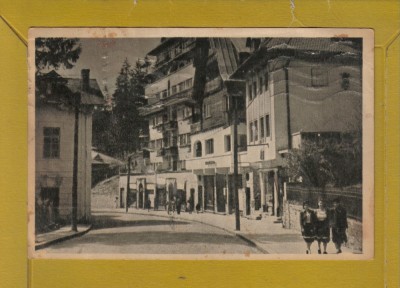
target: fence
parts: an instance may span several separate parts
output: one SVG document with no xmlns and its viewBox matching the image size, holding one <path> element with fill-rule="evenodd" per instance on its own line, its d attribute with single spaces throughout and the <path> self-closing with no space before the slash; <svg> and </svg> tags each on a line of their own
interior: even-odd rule
<svg viewBox="0 0 400 288">
<path fill-rule="evenodd" d="M 362 222 L 362 187 L 355 186 L 351 187 L 337 188 L 330 187 L 326 188 L 322 188 L 306 187 L 294 184 L 288 184 L 286 188 L 287 202 L 294 204 L 302 205 L 303 201 L 309 201 L 311 207 L 317 207 L 318 199 L 322 198 L 330 208 L 334 199 L 339 198 L 341 201 L 342 205 L 346 208 L 348 217 Z"/>
</svg>

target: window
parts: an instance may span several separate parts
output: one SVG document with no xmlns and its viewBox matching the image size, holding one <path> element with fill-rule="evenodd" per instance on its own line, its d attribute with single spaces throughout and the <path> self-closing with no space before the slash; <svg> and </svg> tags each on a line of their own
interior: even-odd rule
<svg viewBox="0 0 400 288">
<path fill-rule="evenodd" d="M 243 151 L 247 150 L 247 135 L 245 134 L 242 134 L 238 135 L 238 145 L 239 151 Z"/>
<path fill-rule="evenodd" d="M 270 137 L 270 119 L 269 115 L 266 115 L 265 118 L 265 128 L 266 130 L 265 135 L 266 137 Z"/>
<path fill-rule="evenodd" d="M 254 140 L 253 128 L 253 124 L 254 123 L 250 122 L 249 127 L 249 142 L 253 142 Z"/>
<path fill-rule="evenodd" d="M 189 107 L 184 107 L 182 110 L 182 118 L 184 119 L 191 116 L 192 112 L 191 108 Z"/>
<path fill-rule="evenodd" d="M 257 93 L 257 81 L 254 81 L 253 84 L 253 94 L 252 92 L 254 99 L 256 97 Z"/>
<path fill-rule="evenodd" d="M 185 87 L 188 88 L 192 87 L 192 78 L 191 78 L 185 81 Z"/>
<path fill-rule="evenodd" d="M 248 97 L 250 102 L 253 98 L 252 91 L 253 93 L 252 86 L 250 83 L 248 86 Z"/>
<path fill-rule="evenodd" d="M 202 146 L 200 141 L 198 141 L 194 143 L 194 153 L 195 157 L 201 157 L 202 155 Z"/>
<path fill-rule="evenodd" d="M 260 90 L 259 88 L 259 93 L 262 93 L 264 88 L 264 84 L 263 83 L 264 79 L 261 75 L 259 78 L 259 84 Z"/>
<path fill-rule="evenodd" d="M 163 99 L 167 97 L 168 95 L 168 94 L 167 90 L 163 90 L 160 94 L 160 98 Z"/>
<path fill-rule="evenodd" d="M 269 83 L 268 74 L 269 73 L 265 74 L 265 83 L 264 81 L 265 87 L 265 91 L 268 91 L 268 85 Z"/>
<path fill-rule="evenodd" d="M 208 139 L 208 141 L 207 139 L 205 143 L 206 145 L 206 149 L 205 153 L 208 154 L 213 154 L 214 152 L 214 150 L 213 139 Z"/>
<path fill-rule="evenodd" d="M 177 85 L 173 85 L 175 86 L 172 86 L 172 94 L 176 94 L 177 92 Z"/>
<path fill-rule="evenodd" d="M 204 117 L 207 118 L 211 117 L 211 105 L 209 104 L 204 104 L 204 110 L 203 114 L 204 112 Z"/>
<path fill-rule="evenodd" d="M 254 131 L 254 141 L 258 141 L 258 121 L 256 120 L 255 119 L 253 127 Z"/>
<path fill-rule="evenodd" d="M 327 86 L 328 84 L 328 73 L 326 70 L 319 68 L 312 68 L 311 70 L 312 82 L 312 86 L 315 87 Z"/>
<path fill-rule="evenodd" d="M 60 128 L 52 127 L 44 127 L 43 132 L 44 139 L 43 152 L 43 157 L 46 158 L 59 158 L 60 156 Z"/>
<path fill-rule="evenodd" d="M 225 152 L 227 152 L 231 151 L 231 135 L 225 135 L 225 142 L 224 140 L 225 144 Z"/>
<path fill-rule="evenodd" d="M 188 133 L 189 134 L 185 134 L 179 135 L 179 145 L 182 146 L 190 145 L 190 134 Z"/>
<path fill-rule="evenodd" d="M 264 117 L 261 117 L 260 120 L 260 139 L 263 139 L 265 136 L 265 132 L 264 134 L 265 130 L 264 132 L 265 128 L 264 130 L 265 125 L 264 121 Z"/>
<path fill-rule="evenodd" d="M 180 169 L 182 170 L 186 170 L 186 160 L 180 160 Z"/>
<path fill-rule="evenodd" d="M 182 82 L 178 84 L 179 90 L 180 91 L 186 90 L 185 89 L 185 82 Z"/>
</svg>

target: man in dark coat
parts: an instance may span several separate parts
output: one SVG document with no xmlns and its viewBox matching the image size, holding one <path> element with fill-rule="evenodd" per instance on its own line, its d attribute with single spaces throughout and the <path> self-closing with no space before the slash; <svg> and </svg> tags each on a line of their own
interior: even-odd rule
<svg viewBox="0 0 400 288">
<path fill-rule="evenodd" d="M 342 253 L 341 248 L 342 244 L 347 242 L 346 228 L 347 229 L 348 228 L 347 217 L 347 213 L 345 208 L 341 205 L 339 197 L 333 201 L 332 218 L 331 216 L 332 221 L 331 225 L 332 229 L 332 240 L 334 243 L 338 254 Z"/>
</svg>

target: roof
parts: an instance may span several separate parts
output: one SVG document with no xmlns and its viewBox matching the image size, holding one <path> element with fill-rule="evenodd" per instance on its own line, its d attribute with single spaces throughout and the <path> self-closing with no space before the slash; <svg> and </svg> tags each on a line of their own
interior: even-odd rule
<svg viewBox="0 0 400 288">
<path fill-rule="evenodd" d="M 107 164 L 111 166 L 118 166 L 125 165 L 125 163 L 124 162 L 120 160 L 107 155 L 96 151 L 91 151 L 92 164 L 98 164 L 102 163 L 103 164 Z"/>
<path fill-rule="evenodd" d="M 58 74 L 55 70 L 50 71 L 50 72 L 38 75 L 37 81 L 37 85 L 35 90 L 37 95 L 40 99 L 55 102 L 66 102 L 61 98 L 67 99 L 67 102 L 73 102 L 71 98 L 72 98 L 80 93 L 81 99 L 81 104 L 86 105 L 101 105 L 105 104 L 103 93 L 99 87 L 96 79 L 89 79 L 89 88 L 83 92 L 82 87 L 82 82 L 81 78 L 65 78 Z M 50 82 L 56 83 L 56 88 L 48 95 L 43 92 L 46 87 L 46 83 Z M 43 84 L 39 83 L 43 81 Z"/>
<path fill-rule="evenodd" d="M 237 69 L 230 77 L 232 79 L 238 79 L 242 78 L 244 73 L 250 68 L 259 63 L 261 59 L 270 59 L 274 57 L 281 56 L 288 52 L 304 52 L 305 55 L 316 56 L 321 54 L 344 55 L 360 55 L 360 51 L 351 46 L 350 41 L 335 41 L 331 38 L 268 38 L 261 43 L 259 48 L 250 55 Z"/>
<path fill-rule="evenodd" d="M 88 91 L 84 91 L 81 95 L 81 104 L 88 105 L 101 105 L 105 103 L 104 97 L 99 87 L 96 79 L 90 79 L 89 82 L 89 87 Z M 81 83 L 81 79 L 73 78 L 66 78 L 67 81 L 66 85 L 72 93 L 77 93 L 82 92 Z"/>
<path fill-rule="evenodd" d="M 211 49 L 215 52 L 219 69 L 220 74 L 223 80 L 227 80 L 232 73 L 236 70 L 239 65 L 239 59 L 238 52 L 236 48 L 231 39 L 227 38 L 210 38 L 209 41 Z M 236 41 L 238 46 L 240 41 Z"/>
</svg>

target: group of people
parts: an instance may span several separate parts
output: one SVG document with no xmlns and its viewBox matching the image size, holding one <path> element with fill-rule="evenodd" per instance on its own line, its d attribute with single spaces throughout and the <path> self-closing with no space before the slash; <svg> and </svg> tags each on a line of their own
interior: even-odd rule
<svg viewBox="0 0 400 288">
<path fill-rule="evenodd" d="M 347 243 L 347 238 L 346 231 L 348 227 L 346 209 L 341 204 L 338 198 L 333 201 L 333 208 L 330 209 L 326 207 L 324 200 L 320 199 L 318 202 L 318 208 L 314 210 L 309 207 L 309 202 L 306 200 L 303 204 L 303 210 L 300 214 L 300 223 L 302 235 L 307 245 L 306 253 L 311 255 L 311 246 L 314 241 L 317 241 L 318 245 L 318 253 L 327 254 L 327 245 L 330 241 L 331 230 L 332 232 L 332 241 L 335 245 L 336 251 L 337 254 L 342 253 L 341 247 L 343 243 Z M 323 247 L 321 251 L 321 242 Z"/>
</svg>

